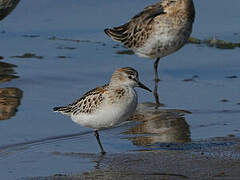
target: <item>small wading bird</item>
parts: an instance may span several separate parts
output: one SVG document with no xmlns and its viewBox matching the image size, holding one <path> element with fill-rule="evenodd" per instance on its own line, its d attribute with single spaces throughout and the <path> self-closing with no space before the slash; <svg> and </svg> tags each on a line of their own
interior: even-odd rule
<svg viewBox="0 0 240 180">
<path fill-rule="evenodd" d="M 111 78 L 110 83 L 104 86 L 98 87 L 86 93 L 82 97 L 71 104 L 63 107 L 56 107 L 52 110 L 70 116 L 74 122 L 82 126 L 87 127 L 94 129 L 96 138 L 100 147 L 102 155 L 105 153 L 99 138 L 98 130 L 112 127 L 128 119 L 135 112 L 137 104 L 137 94 L 133 87 L 139 87 L 147 90 L 151 92 L 152 91 L 140 82 L 138 76 L 138 72 L 134 69 L 130 67 L 124 67 L 116 70 L 113 74 Z"/>
<path fill-rule="evenodd" d="M 162 0 L 162 1 L 144 8 L 143 11 L 134 16 L 131 20 L 121 26 L 110 29 L 104 29 L 105 33 L 114 40 L 123 43 L 124 46 L 134 51 L 134 53 L 141 57 L 146 58 L 156 59 L 154 64 L 155 80 L 155 88 L 154 92 L 155 98 L 157 95 L 157 82 L 159 81 L 158 74 L 158 65 L 160 58 L 164 57 L 176 51 L 185 45 L 188 41 L 188 39 L 192 31 L 192 25 L 194 21 L 195 16 L 195 12 L 194 5 L 192 0 Z M 156 100 L 158 101 L 158 96 Z"/>
<path fill-rule="evenodd" d="M 16 7 L 20 0 L 0 0 L 0 21 L 6 17 L 6 16 L 10 14 L 12 10 Z"/>
</svg>

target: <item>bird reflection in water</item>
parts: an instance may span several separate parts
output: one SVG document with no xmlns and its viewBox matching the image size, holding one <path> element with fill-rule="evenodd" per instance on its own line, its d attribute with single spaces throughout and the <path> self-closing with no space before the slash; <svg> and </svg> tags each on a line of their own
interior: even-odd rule
<svg viewBox="0 0 240 180">
<path fill-rule="evenodd" d="M 20 89 L 16 88 L 12 88 L 10 87 L 8 88 L 0 88 L 0 120 L 5 120 L 9 119 L 13 116 L 14 116 L 17 111 L 18 106 L 20 105 L 23 94 L 23 93 Z"/>
<path fill-rule="evenodd" d="M 0 120 L 5 120 L 9 119 L 13 116 L 14 116 L 17 111 L 17 109 L 20 104 L 23 94 L 23 93 L 20 89 L 12 87 L 9 87 L 5 88 L 0 88 Z M 14 74 L 16 74 L 13 68 L 17 67 L 16 65 L 2 62 L 0 62 L 0 83 L 8 82 L 19 77 Z"/>
<path fill-rule="evenodd" d="M 20 0 L 0 0 L 0 21 L 2 20 L 12 12 L 18 4 Z"/>
<path fill-rule="evenodd" d="M 155 109 L 155 107 L 148 103 L 144 103 L 139 105 L 134 116 L 132 116 L 129 120 L 141 122 L 124 133 L 131 135 L 139 135 L 137 136 L 128 138 L 134 145 L 139 146 L 143 146 L 152 145 L 158 143 L 185 143 L 191 141 L 190 134 L 190 130 L 189 126 L 185 120 L 184 115 L 191 112 L 183 110 L 177 110 L 173 109 L 169 110 L 165 109 L 161 110 L 159 109 Z"/>
<path fill-rule="evenodd" d="M 2 62 L 0 62 L 0 83 L 3 82 L 7 82 L 13 80 L 11 79 L 15 79 L 19 77 L 14 74 L 16 74 L 14 70 L 15 67 L 17 67 L 16 65 L 8 63 Z"/>
</svg>

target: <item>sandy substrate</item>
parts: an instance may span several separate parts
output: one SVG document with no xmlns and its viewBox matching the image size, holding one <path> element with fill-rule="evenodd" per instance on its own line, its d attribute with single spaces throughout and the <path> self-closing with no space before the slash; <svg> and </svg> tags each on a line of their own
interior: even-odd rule
<svg viewBox="0 0 240 180">
<path fill-rule="evenodd" d="M 187 150 L 180 150 L 174 145 L 176 150 L 143 151 L 139 152 L 115 154 L 107 154 L 103 156 L 96 157 L 96 166 L 94 170 L 77 174 L 59 174 L 48 177 L 34 177 L 29 179 L 49 180 L 75 179 L 146 179 L 177 180 L 186 179 L 203 180 L 234 179 L 238 180 L 240 176 L 240 139 L 232 137 L 228 137 L 226 138 L 217 138 L 206 141 L 202 141 L 197 145 Z M 81 157 L 84 154 L 70 154 L 72 155 Z M 58 153 L 58 155 L 71 155 L 69 154 L 64 154 Z"/>
</svg>

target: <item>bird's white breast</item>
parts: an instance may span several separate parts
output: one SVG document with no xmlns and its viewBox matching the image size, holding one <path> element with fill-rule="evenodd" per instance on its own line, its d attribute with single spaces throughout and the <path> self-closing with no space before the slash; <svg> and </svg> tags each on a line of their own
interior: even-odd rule
<svg viewBox="0 0 240 180">
<path fill-rule="evenodd" d="M 93 113 L 88 114 L 86 113 L 81 113 L 77 115 L 72 115 L 71 117 L 73 121 L 83 126 L 95 129 L 97 130 L 100 129 L 108 128 L 118 124 L 126 120 L 135 112 L 137 104 L 137 95 L 134 89 L 130 88 L 127 88 L 126 91 L 125 95 L 118 101 L 113 103 L 110 102 L 109 97 L 105 97 L 103 104 Z"/>
</svg>

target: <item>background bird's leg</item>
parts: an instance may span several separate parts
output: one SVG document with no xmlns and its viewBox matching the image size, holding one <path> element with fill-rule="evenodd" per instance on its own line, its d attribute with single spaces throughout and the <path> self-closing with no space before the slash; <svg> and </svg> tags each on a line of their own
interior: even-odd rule
<svg viewBox="0 0 240 180">
<path fill-rule="evenodd" d="M 160 105 L 158 93 L 158 81 L 155 81 L 154 91 L 154 95 L 157 106 L 156 107 L 157 109 Z"/>
<path fill-rule="evenodd" d="M 160 80 L 158 76 L 158 65 L 160 58 L 157 58 L 154 63 L 154 68 L 155 78 L 155 82 L 161 81 Z"/>
<path fill-rule="evenodd" d="M 158 76 L 158 65 L 160 58 L 157 58 L 155 62 L 154 63 L 155 80 L 154 92 L 153 92 L 155 99 L 156 105 L 156 109 L 161 106 L 164 106 L 164 104 L 161 104 L 159 100 L 158 91 L 158 84 L 160 80 Z"/>
<path fill-rule="evenodd" d="M 157 107 L 166 106 L 164 104 L 160 103 L 158 93 L 158 83 L 159 82 L 155 81 L 154 94 L 153 92 L 155 99 L 156 105 L 155 109 L 159 108 Z"/>
<path fill-rule="evenodd" d="M 102 155 L 103 154 L 105 154 L 105 152 L 101 143 L 98 132 L 96 129 L 94 134 L 100 147 Z"/>
</svg>

